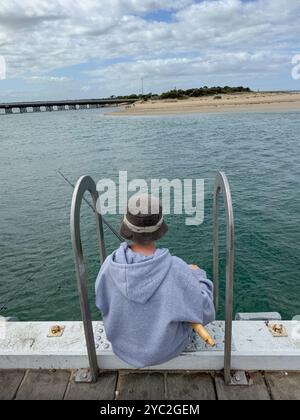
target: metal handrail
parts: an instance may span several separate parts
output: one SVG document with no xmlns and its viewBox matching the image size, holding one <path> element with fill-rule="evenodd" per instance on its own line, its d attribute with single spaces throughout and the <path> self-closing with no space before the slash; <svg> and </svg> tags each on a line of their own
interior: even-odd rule
<svg viewBox="0 0 300 420">
<path fill-rule="evenodd" d="M 227 177 L 223 172 L 219 172 L 216 178 L 214 192 L 213 225 L 214 223 L 214 262 L 213 266 L 214 270 L 214 299 L 216 311 L 218 311 L 219 305 L 219 196 L 220 192 L 223 192 L 226 217 L 226 246 L 227 250 L 226 257 L 226 300 L 225 323 L 225 341 L 224 364 L 224 376 L 226 384 L 232 384 L 231 369 L 232 332 L 233 304 L 233 292 L 234 270 L 234 221 L 232 200 L 230 187 Z"/>
<path fill-rule="evenodd" d="M 80 211 L 85 192 L 89 191 L 93 200 L 94 213 L 96 218 L 97 240 L 98 240 L 100 263 L 103 263 L 106 257 L 102 216 L 96 209 L 97 202 L 99 198 L 95 183 L 91 177 L 87 176 L 84 176 L 80 178 L 75 187 L 72 200 L 71 213 L 71 235 L 73 252 L 76 271 L 77 284 L 80 301 L 81 312 L 84 328 L 88 356 L 90 369 L 90 380 L 95 383 L 97 380 L 99 370 L 98 366 L 90 308 L 88 301 L 88 295 L 86 283 L 85 268 L 82 247 L 80 232 Z"/>
<path fill-rule="evenodd" d="M 97 203 L 99 198 L 95 183 L 91 177 L 84 176 L 79 179 L 74 190 L 71 209 L 71 234 L 78 290 L 87 348 L 90 370 L 90 380 L 94 382 L 97 380 L 99 370 L 98 365 L 91 317 L 86 284 L 85 270 L 80 232 L 80 211 L 85 192 L 89 191 L 93 200 L 93 208 L 96 219 L 97 236 L 99 249 L 100 262 L 102 265 L 106 257 L 104 238 L 103 219 L 100 212 L 96 210 Z M 215 181 L 213 217 L 214 231 L 214 301 L 217 312 L 219 305 L 219 195 L 221 191 L 223 193 L 225 206 L 227 230 L 227 250 L 226 273 L 226 307 L 225 330 L 224 374 L 226 384 L 232 384 L 231 369 L 232 324 L 233 312 L 233 279 L 234 257 L 234 224 L 232 200 L 230 188 L 228 180 L 224 173 L 219 172 Z"/>
</svg>

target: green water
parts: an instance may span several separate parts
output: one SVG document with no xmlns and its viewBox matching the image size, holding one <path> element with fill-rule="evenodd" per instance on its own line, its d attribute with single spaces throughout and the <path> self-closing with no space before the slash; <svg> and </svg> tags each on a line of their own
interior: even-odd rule
<svg viewBox="0 0 300 420">
<path fill-rule="evenodd" d="M 235 305 L 235 311 L 279 311 L 287 318 L 300 313 L 300 235 L 299 218 L 300 200 L 299 196 L 300 178 L 299 158 L 300 152 L 300 113 L 217 114 L 167 117 L 106 117 L 97 110 L 0 116 L 1 163 L 0 168 L 1 195 L 0 218 L 0 315 L 8 316 L 15 315 L 21 320 L 75 320 L 80 318 L 79 304 L 76 291 L 69 230 L 69 214 L 72 191 L 55 172 L 59 167 L 74 183 L 82 174 L 89 174 L 96 180 L 105 177 L 117 179 L 119 170 L 127 170 L 130 178 L 205 178 L 205 221 L 200 227 L 185 227 L 183 216 L 169 216 L 170 232 L 161 244 L 188 262 L 196 263 L 212 274 L 212 225 L 211 221 L 213 181 L 217 170 L 225 171 L 230 181 L 233 195 L 236 226 Z M 89 208 L 84 205 L 82 217 L 83 244 L 87 263 L 91 302 L 95 319 L 98 315 L 93 304 L 93 283 L 98 270 L 97 253 L 93 219 Z M 112 251 L 119 243 L 108 231 L 106 236 L 108 251 Z M 120 218 L 111 215 L 108 219 L 116 226 Z M 222 298 L 224 286 L 222 281 Z"/>
</svg>

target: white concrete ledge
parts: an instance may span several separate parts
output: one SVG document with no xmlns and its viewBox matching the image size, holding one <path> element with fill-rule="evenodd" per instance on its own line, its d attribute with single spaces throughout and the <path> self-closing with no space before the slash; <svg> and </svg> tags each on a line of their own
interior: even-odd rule
<svg viewBox="0 0 300 420">
<path fill-rule="evenodd" d="M 0 369 L 71 369 L 88 368 L 88 363 L 82 322 L 29 322 L 25 323 L 11 322 L 0 325 Z M 233 322 L 233 334 L 232 369 L 237 370 L 273 370 L 300 371 L 300 340 L 297 342 L 297 330 L 300 331 L 299 322 L 291 321 L 279 322 L 284 325 L 288 333 L 288 337 L 274 338 L 265 323 L 261 321 Z M 198 350 L 184 353 L 175 359 L 162 365 L 151 367 L 152 370 L 206 370 L 217 371 L 223 369 L 223 360 L 224 354 L 222 349 L 209 350 L 203 345 L 196 346 Z M 99 367 L 103 369 L 131 369 L 132 367 L 123 362 L 115 356 L 106 338 L 102 322 L 95 322 L 94 327 Z M 64 334 L 59 338 L 52 338 L 46 337 L 52 325 L 65 326 Z M 210 326 L 211 331 L 215 325 L 220 327 L 224 325 L 222 321 Z M 219 337 L 219 341 L 223 342 L 223 337 Z"/>
</svg>

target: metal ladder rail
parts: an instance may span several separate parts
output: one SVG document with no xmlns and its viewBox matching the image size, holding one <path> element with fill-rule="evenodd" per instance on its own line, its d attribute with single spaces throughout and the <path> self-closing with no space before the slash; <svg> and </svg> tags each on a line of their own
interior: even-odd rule
<svg viewBox="0 0 300 420">
<path fill-rule="evenodd" d="M 90 378 L 84 378 L 84 381 L 97 381 L 99 368 L 98 367 L 94 338 L 93 329 L 88 301 L 88 295 L 86 286 L 85 269 L 82 248 L 80 233 L 80 211 L 85 192 L 89 191 L 93 199 L 93 204 L 96 221 L 96 225 L 100 259 L 101 264 L 104 262 L 106 255 L 104 239 L 103 219 L 100 213 L 96 209 L 97 202 L 99 198 L 95 182 L 89 176 L 84 176 L 79 179 L 74 190 L 71 211 L 71 234 L 78 289 L 82 316 L 84 327 L 90 370 Z M 225 333 L 224 374 L 226 384 L 233 384 L 231 374 L 231 355 L 232 333 L 233 291 L 234 240 L 234 226 L 232 202 L 230 188 L 226 175 L 220 171 L 216 179 L 214 194 L 214 208 L 213 212 L 214 224 L 214 298 L 216 310 L 218 310 L 219 302 L 219 222 L 218 218 L 219 202 L 218 204 L 219 193 L 222 191 L 224 195 L 227 227 L 227 253 L 226 276 L 226 310 Z"/>
<path fill-rule="evenodd" d="M 227 177 L 223 172 L 219 172 L 215 180 L 214 193 L 213 220 L 213 225 L 214 261 L 213 265 L 214 273 L 214 299 L 216 311 L 218 311 L 219 305 L 219 198 L 220 192 L 223 192 L 226 217 L 226 246 L 227 250 L 226 255 L 226 300 L 225 323 L 225 341 L 224 364 L 224 375 L 225 383 L 229 385 L 235 385 L 231 375 L 231 362 L 232 340 L 233 297 L 234 267 L 234 221 L 232 200 L 230 186 Z"/>
<path fill-rule="evenodd" d="M 73 252 L 76 271 L 77 285 L 79 295 L 81 311 L 84 328 L 90 370 L 88 375 L 82 379 L 86 382 L 96 382 L 98 377 L 99 370 L 98 366 L 91 315 L 88 299 L 88 295 L 86 283 L 86 275 L 82 247 L 80 232 L 80 211 L 85 192 L 89 191 L 92 197 L 94 210 L 96 221 L 97 237 L 99 249 L 100 262 L 102 266 L 106 256 L 104 237 L 103 222 L 100 212 L 96 211 L 96 207 L 99 196 L 96 187 L 96 185 L 92 178 L 88 176 L 84 176 L 80 178 L 75 187 L 72 200 L 71 213 L 71 235 Z"/>
</svg>

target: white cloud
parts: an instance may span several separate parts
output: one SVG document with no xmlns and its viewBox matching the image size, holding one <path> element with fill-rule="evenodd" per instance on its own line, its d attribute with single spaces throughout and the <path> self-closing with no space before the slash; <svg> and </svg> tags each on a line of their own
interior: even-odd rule
<svg viewBox="0 0 300 420">
<path fill-rule="evenodd" d="M 54 83 L 65 82 L 71 79 L 64 77 L 45 76 L 33 76 L 25 79 L 25 80 L 29 82 L 45 82 Z"/>
<path fill-rule="evenodd" d="M 203 76 L 208 77 L 221 76 L 225 79 L 234 75 L 239 75 L 239 80 L 255 74 L 261 77 L 266 74 L 277 74 L 284 72 L 293 55 L 299 52 L 298 48 L 300 35 L 300 0 L 259 0 L 248 2 L 237 0 L 209 0 L 198 2 L 191 0 L 55 0 L 2 0 L 0 4 L 0 54 L 6 58 L 8 70 L 7 77 L 39 78 L 39 83 L 62 83 L 61 78 L 49 79 L 48 73 L 53 70 L 94 60 L 99 62 L 99 70 L 87 73 L 88 77 L 104 82 L 107 90 L 117 84 L 118 89 L 125 90 L 136 86 L 136 80 L 143 74 L 150 79 L 155 81 L 154 86 L 163 87 L 169 78 L 192 85 Z M 172 15 L 172 19 L 167 22 L 147 18 L 149 14 L 160 10 L 168 10 Z M 113 58 L 120 63 L 108 65 L 102 62 Z M 91 85 L 85 81 L 77 90 Z M 124 57 L 128 63 L 123 63 Z"/>
<path fill-rule="evenodd" d="M 103 69 L 87 72 L 90 77 L 99 85 L 105 83 L 106 87 L 115 93 L 116 87 L 124 87 L 122 93 L 129 93 L 136 90 L 141 76 L 145 78 L 145 85 L 147 90 L 156 91 L 164 88 L 196 86 L 200 86 L 208 83 L 213 85 L 216 77 L 221 77 L 232 82 L 235 80 L 242 80 L 254 75 L 266 75 L 271 72 L 282 69 L 283 64 L 285 57 L 279 54 L 275 56 L 269 52 L 265 51 L 252 54 L 245 52 L 230 52 L 219 54 L 210 54 L 203 58 L 199 57 L 187 58 L 176 58 L 140 60 L 123 63 L 118 63 Z M 285 67 L 290 66 L 286 62 Z"/>
</svg>

